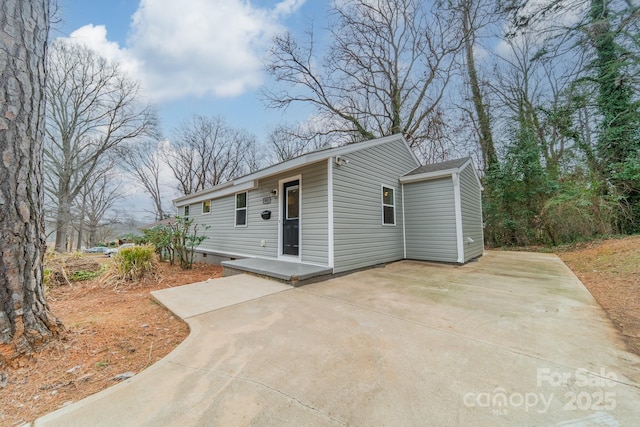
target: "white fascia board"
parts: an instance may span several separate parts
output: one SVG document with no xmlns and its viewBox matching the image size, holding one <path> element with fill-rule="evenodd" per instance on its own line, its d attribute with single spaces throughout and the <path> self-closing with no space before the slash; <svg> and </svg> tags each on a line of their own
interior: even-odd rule
<svg viewBox="0 0 640 427">
<path fill-rule="evenodd" d="M 174 200 L 175 207 L 178 207 L 198 203 L 203 201 L 215 199 L 241 192 L 251 190 L 257 188 L 257 181 L 252 180 L 239 183 L 238 184 L 234 181 L 215 187 L 207 191 L 201 192 Z"/>
<path fill-rule="evenodd" d="M 183 206 L 192 203 L 192 199 L 197 198 L 203 195 L 209 195 L 212 193 L 233 185 L 233 181 L 229 181 L 224 183 L 220 184 L 208 189 L 203 190 L 184 196 L 177 198 L 172 201 L 175 207 Z"/>
<path fill-rule="evenodd" d="M 386 137 L 351 144 L 344 146 L 323 150 L 308 153 L 296 158 L 272 166 L 262 170 L 238 179 L 237 182 L 241 182 L 245 180 L 258 179 L 285 172 L 289 170 L 328 159 L 337 156 L 341 156 L 369 148 L 388 143 L 394 140 L 399 140 L 403 141 L 405 145 L 416 161 L 419 164 L 415 155 L 406 142 L 403 136 L 398 134 Z"/>
<path fill-rule="evenodd" d="M 451 169 L 420 174 L 399 177 L 399 181 L 402 183 L 409 183 L 430 180 L 445 177 L 451 176 L 454 174 L 459 172 L 459 168 Z"/>
<path fill-rule="evenodd" d="M 461 172 L 462 170 L 470 165 L 472 167 L 472 171 L 474 174 L 474 176 L 480 189 L 480 191 L 484 191 L 484 187 L 482 185 L 476 168 L 475 165 L 471 159 L 469 159 L 460 169 Z"/>
<path fill-rule="evenodd" d="M 463 163 L 460 167 L 437 171 L 419 174 L 413 175 L 403 176 L 398 179 L 402 183 L 407 183 L 423 181 L 446 177 L 451 176 L 454 174 L 459 173 L 470 164 L 472 164 L 472 160 L 468 159 L 465 163 Z M 477 179 L 477 173 L 476 176 Z"/>
<path fill-rule="evenodd" d="M 243 191 L 238 187 L 246 182 L 250 182 L 281 173 L 310 164 L 328 159 L 337 156 L 341 156 L 390 142 L 396 140 L 402 141 L 416 162 L 416 166 L 420 164 L 417 158 L 402 135 L 394 135 L 333 148 L 308 153 L 296 158 L 268 167 L 264 169 L 234 180 L 203 191 L 179 198 L 173 201 L 176 206 L 182 206 L 204 200 L 216 198 L 239 191 Z M 232 184 L 235 189 L 229 192 L 221 191 Z"/>
</svg>

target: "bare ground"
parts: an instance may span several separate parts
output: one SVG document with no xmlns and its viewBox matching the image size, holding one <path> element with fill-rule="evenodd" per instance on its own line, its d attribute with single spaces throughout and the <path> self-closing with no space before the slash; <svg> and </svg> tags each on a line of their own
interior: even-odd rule
<svg viewBox="0 0 640 427">
<path fill-rule="evenodd" d="M 564 262 L 570 267 L 599 303 L 605 310 L 610 318 L 621 333 L 630 351 L 640 355 L 640 236 L 632 236 L 627 238 L 600 240 L 577 245 L 558 253 Z"/>
<path fill-rule="evenodd" d="M 193 270 L 183 270 L 161 262 L 157 279 L 149 279 L 130 287 L 120 286 L 116 288 L 102 284 L 97 280 L 74 282 L 69 286 L 59 286 L 47 290 L 47 299 L 52 311 L 63 323 L 67 330 L 62 339 L 51 343 L 32 357 L 20 360 L 8 370 L 8 383 L 3 389 L 0 385 L 0 425 L 5 426 L 21 425 L 65 405 L 79 400 L 117 383 L 114 377 L 127 372 L 138 373 L 163 357 L 180 344 L 188 334 L 188 326 L 152 300 L 150 291 L 202 281 L 222 275 L 222 267 L 195 263 Z"/>
<path fill-rule="evenodd" d="M 115 384 L 114 376 L 128 372 L 137 373 L 159 360 L 181 343 L 188 334 L 187 326 L 151 299 L 149 291 L 197 282 L 221 276 L 221 267 L 197 263 L 192 270 L 185 271 L 161 263 L 158 279 L 148 280 L 129 288 L 104 286 L 97 280 L 75 282 L 70 286 L 62 286 L 49 289 L 47 296 L 51 309 L 65 324 L 67 331 L 63 339 L 52 343 L 28 359 L 23 359 L 8 371 L 9 381 L 5 387 L 0 386 L 0 426 L 21 425 L 72 402 L 79 400 Z M 558 254 L 580 279 L 606 311 L 623 336 L 631 351 L 640 354 L 640 235 L 626 238 L 595 241 L 558 249 Z"/>
</svg>

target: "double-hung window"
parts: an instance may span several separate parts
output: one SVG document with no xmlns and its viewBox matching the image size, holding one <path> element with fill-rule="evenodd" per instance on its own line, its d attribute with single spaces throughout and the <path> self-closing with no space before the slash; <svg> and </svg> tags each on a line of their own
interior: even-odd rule
<svg viewBox="0 0 640 427">
<path fill-rule="evenodd" d="M 235 227 L 242 226 L 247 226 L 247 192 L 236 193 L 235 216 Z"/>
<path fill-rule="evenodd" d="M 190 206 L 188 205 L 186 206 L 184 206 L 184 215 L 183 215 L 185 219 L 188 219 L 190 212 Z"/>
<path fill-rule="evenodd" d="M 210 213 L 211 211 L 211 200 L 207 200 L 202 202 L 202 213 L 205 214 Z"/>
<path fill-rule="evenodd" d="M 382 186 L 382 225 L 395 225 L 395 191 L 392 187 Z"/>
</svg>

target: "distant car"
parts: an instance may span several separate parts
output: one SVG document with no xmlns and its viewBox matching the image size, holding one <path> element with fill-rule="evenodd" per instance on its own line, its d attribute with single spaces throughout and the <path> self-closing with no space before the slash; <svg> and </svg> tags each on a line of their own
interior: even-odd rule
<svg viewBox="0 0 640 427">
<path fill-rule="evenodd" d="M 107 247 L 98 246 L 96 247 L 92 247 L 87 249 L 86 248 L 84 252 L 87 253 L 106 253 L 108 249 Z"/>
<path fill-rule="evenodd" d="M 133 243 L 125 243 L 125 244 L 118 246 L 120 247 L 113 248 L 109 248 L 105 253 L 108 257 L 112 257 L 112 255 L 116 253 L 121 249 L 130 247 L 134 247 L 136 245 Z"/>
</svg>

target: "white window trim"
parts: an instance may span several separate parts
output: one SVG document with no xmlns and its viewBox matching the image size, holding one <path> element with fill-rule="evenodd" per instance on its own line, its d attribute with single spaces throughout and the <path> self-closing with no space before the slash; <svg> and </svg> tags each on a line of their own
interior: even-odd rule
<svg viewBox="0 0 640 427">
<path fill-rule="evenodd" d="M 190 216 L 191 212 L 190 205 L 185 205 L 183 208 L 183 218 L 188 218 Z"/>
<path fill-rule="evenodd" d="M 207 215 L 211 213 L 212 209 L 212 200 L 208 199 L 210 200 L 206 200 L 202 201 L 202 213 L 203 215 Z M 209 202 L 209 211 L 207 212 L 204 211 L 204 207 L 206 202 Z"/>
<path fill-rule="evenodd" d="M 397 189 L 393 186 L 385 184 L 381 184 L 380 200 L 381 204 L 381 224 L 384 226 L 397 226 L 397 216 L 396 218 L 397 213 L 396 200 Z M 393 207 L 393 224 L 385 223 L 384 218 L 384 208 L 389 206 Z M 384 188 L 387 188 L 393 190 L 393 205 L 389 205 L 384 203 Z"/>
<path fill-rule="evenodd" d="M 234 194 L 234 228 L 244 228 L 248 227 L 248 201 L 249 203 L 248 195 L 248 191 L 242 191 Z M 245 209 L 245 224 L 237 225 L 237 211 Z M 238 195 L 245 193 L 245 208 L 237 208 L 237 199 Z"/>
</svg>

